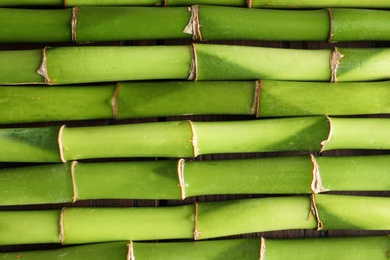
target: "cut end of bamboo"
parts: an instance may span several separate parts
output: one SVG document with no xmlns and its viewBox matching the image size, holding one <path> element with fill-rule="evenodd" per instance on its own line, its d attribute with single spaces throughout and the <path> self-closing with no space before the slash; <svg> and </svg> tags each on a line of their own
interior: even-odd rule
<svg viewBox="0 0 390 260">
<path fill-rule="evenodd" d="M 192 56 L 190 69 L 189 74 L 187 80 L 196 81 L 198 76 L 197 59 L 196 48 L 194 44 L 191 44 L 191 52 Z"/>
<path fill-rule="evenodd" d="M 310 188 L 313 194 L 317 194 L 322 192 L 329 191 L 323 187 L 319 169 L 318 164 L 314 156 L 311 153 L 310 158 L 310 159 L 313 165 L 312 175 L 312 179 L 311 183 Z"/>
<path fill-rule="evenodd" d="M 202 41 L 202 36 L 200 28 L 199 15 L 199 9 L 197 5 L 192 5 L 194 6 L 188 7 L 188 9 L 190 12 L 191 13 L 189 21 L 185 28 L 184 27 L 183 33 L 190 34 L 192 35 L 192 39 Z"/>
<path fill-rule="evenodd" d="M 180 159 L 178 162 L 177 167 L 177 171 L 179 182 L 179 184 L 181 192 L 181 198 L 183 201 L 186 197 L 185 190 L 184 171 L 185 161 L 184 159 Z"/>
<path fill-rule="evenodd" d="M 316 218 L 317 226 L 316 231 L 321 231 L 323 228 L 323 224 L 320 218 L 316 204 L 315 199 L 315 195 L 311 195 L 310 215 L 314 216 Z M 310 219 L 310 216 L 309 217 Z"/>
<path fill-rule="evenodd" d="M 47 57 L 46 52 L 48 47 L 46 47 L 42 49 L 42 60 L 40 65 L 38 69 L 37 68 L 37 73 L 43 77 L 45 83 L 48 84 L 52 84 L 52 82 L 48 75 L 47 68 Z"/>
<path fill-rule="evenodd" d="M 337 47 L 335 47 L 333 51 L 330 55 L 330 60 L 331 78 L 331 82 L 337 82 L 337 71 L 340 60 L 340 59 L 344 57 L 344 55 L 340 53 L 337 49 Z"/>
<path fill-rule="evenodd" d="M 127 253 L 126 260 L 135 260 L 134 253 L 133 245 L 133 241 L 129 241 L 131 242 L 127 244 L 127 249 L 128 249 Z"/>
<path fill-rule="evenodd" d="M 326 146 L 329 142 L 331 139 L 332 134 L 333 130 L 332 122 L 330 117 L 328 116 L 326 116 L 327 120 L 329 123 L 329 133 L 327 139 L 325 139 L 325 140 L 321 142 L 321 146 L 320 151 L 321 152 L 325 151 L 326 147 Z"/>
</svg>

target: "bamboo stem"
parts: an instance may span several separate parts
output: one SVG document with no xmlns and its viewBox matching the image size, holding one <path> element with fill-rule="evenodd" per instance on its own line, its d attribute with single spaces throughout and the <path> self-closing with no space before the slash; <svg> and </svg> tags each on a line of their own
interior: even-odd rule
<svg viewBox="0 0 390 260">
<path fill-rule="evenodd" d="M 319 193 L 327 191 L 389 191 L 389 177 L 387 173 L 390 166 L 389 156 L 316 157 L 310 156 L 297 156 L 295 157 L 277 157 L 239 160 L 205 161 L 160 161 L 138 162 L 85 163 L 59 164 L 7 169 L 0 171 L 0 205 L 19 205 L 73 202 L 81 200 L 102 199 L 170 199 L 179 200 L 193 196 L 224 194 L 278 194 Z"/>
<path fill-rule="evenodd" d="M 284 151 L 309 151 L 318 152 L 337 149 L 390 149 L 390 139 L 388 135 L 390 127 L 390 121 L 386 118 L 336 118 L 314 117 L 296 117 L 290 118 L 239 121 L 211 122 L 175 121 L 167 122 L 130 124 L 119 125 L 69 128 L 65 127 L 17 128 L 6 128 L 0 130 L 0 161 L 19 162 L 57 162 L 93 158 L 146 157 L 195 157 L 202 154 L 257 152 Z"/>
<path fill-rule="evenodd" d="M 0 244 L 50 243 L 55 242 L 65 244 L 76 244 L 128 240 L 141 240 L 174 239 L 178 238 L 199 240 L 240 234 L 275 230 L 306 229 L 330 230 L 337 229 L 370 230 L 390 230 L 389 214 L 390 202 L 388 198 L 380 197 L 360 197 L 316 194 L 311 197 L 303 196 L 267 198 L 197 203 L 193 205 L 188 205 L 172 207 L 142 208 L 64 208 L 60 211 L 56 210 L 26 211 L 0 211 L 0 223 L 3 228 L 0 237 Z"/>
<path fill-rule="evenodd" d="M 378 9 L 383 8 L 389 8 L 390 4 L 385 0 L 378 0 L 367 2 L 348 0 L 331 0 L 324 3 L 323 1 L 299 0 L 300 1 L 294 0 L 285 1 L 277 0 L 253 0 L 249 1 L 237 0 L 98 0 L 36 0 L 4 0 L 0 2 L 0 6 L 52 6 L 63 7 L 61 6 L 69 7 L 81 5 L 85 6 L 97 5 L 108 6 L 186 6 L 195 4 L 206 5 L 212 5 L 231 6 L 255 8 L 281 8 L 286 9 L 295 8 L 293 9 L 302 8 L 325 8 L 329 7 L 368 8 Z"/>
<path fill-rule="evenodd" d="M 83 6 L 64 10 L 37 10 L 0 8 L 0 30 L 3 42 L 67 42 L 72 41 L 81 43 L 86 42 L 151 39 L 185 39 L 192 38 L 198 40 L 262 40 L 295 41 L 348 41 L 371 40 L 390 40 L 390 33 L 388 22 L 390 18 L 390 12 L 382 10 L 340 9 L 334 8 L 328 9 L 299 11 L 295 10 L 282 10 L 250 9 L 214 6 L 171 7 L 165 8 L 135 7 L 100 7 Z M 144 23 L 145 17 L 149 17 L 149 23 Z"/>
<path fill-rule="evenodd" d="M 173 116 L 196 114 L 224 114 L 247 115 L 259 117 L 277 117 L 323 115 L 346 115 L 379 114 L 390 113 L 390 89 L 389 82 L 345 83 L 334 84 L 323 82 L 297 82 L 263 80 L 259 81 L 212 81 L 184 82 L 180 81 L 166 82 L 121 82 L 116 84 L 67 86 L 50 87 L 46 86 L 0 86 L 0 124 L 29 122 L 111 118 L 118 119 Z"/>
<path fill-rule="evenodd" d="M 390 49 L 355 49 L 341 48 L 333 50 L 302 50 L 267 48 L 260 47 L 204 44 L 195 44 L 191 46 L 135 46 L 119 47 L 95 46 L 44 48 L 43 50 L 9 51 L 0 51 L 0 84 L 62 84 L 134 80 L 161 79 L 222 80 L 243 80 L 274 79 L 300 81 L 368 81 L 388 79 L 388 65 L 390 58 Z"/>
<path fill-rule="evenodd" d="M 309 239 L 277 239 L 255 238 L 222 240 L 193 242 L 169 242 L 157 243 L 135 242 L 112 242 L 78 246 L 73 246 L 52 250 L 5 253 L 0 253 L 0 257 L 5 260 L 19 257 L 28 258 L 38 258 L 43 260 L 56 258 L 76 260 L 81 259 L 96 258 L 119 260 L 132 259 L 152 259 L 156 258 L 165 260 L 172 259 L 243 259 L 247 260 L 270 259 L 300 259 L 307 260 L 315 258 L 322 258 L 326 256 L 330 259 L 386 259 L 386 255 L 389 248 L 389 238 L 385 236 L 381 237 L 352 237 Z M 261 251 L 263 253 L 260 259 L 259 255 Z"/>
</svg>

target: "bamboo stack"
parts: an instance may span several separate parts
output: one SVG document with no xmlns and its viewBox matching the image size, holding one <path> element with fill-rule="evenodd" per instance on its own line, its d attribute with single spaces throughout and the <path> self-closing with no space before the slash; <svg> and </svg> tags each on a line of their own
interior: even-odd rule
<svg viewBox="0 0 390 260">
<path fill-rule="evenodd" d="M 189 1 L 185 0 L 96 1 L 88 0 L 21 0 L 0 2 L 0 168 L 0 210 L 0 258 L 50 259 L 65 255 L 71 259 L 283 259 L 386 259 L 389 249 L 389 178 L 390 122 L 389 61 L 390 15 L 387 2 L 354 3 L 348 0 L 326 2 L 290 1 L 288 5 L 276 1 L 210 0 Z M 31 249 L 44 251 L 24 252 Z"/>
</svg>

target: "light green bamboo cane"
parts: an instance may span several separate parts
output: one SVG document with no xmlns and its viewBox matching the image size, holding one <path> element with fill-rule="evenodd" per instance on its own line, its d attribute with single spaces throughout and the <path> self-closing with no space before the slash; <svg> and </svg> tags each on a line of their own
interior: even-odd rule
<svg viewBox="0 0 390 260">
<path fill-rule="evenodd" d="M 243 46 L 203 44 L 195 44 L 190 46 L 117 46 L 113 47 L 101 46 L 68 47 L 46 48 L 38 50 L 8 51 L 0 51 L 0 84 L 62 84 L 134 80 L 159 79 L 221 80 L 243 80 L 274 79 L 300 81 L 365 81 L 384 80 L 389 78 L 388 69 L 390 61 L 390 49 L 383 48 L 373 49 L 356 49 L 340 48 L 333 50 L 299 50 Z"/>
<path fill-rule="evenodd" d="M 124 6 L 186 6 L 195 4 L 210 5 L 233 6 L 237 6 L 255 8 L 283 8 L 287 9 L 294 8 L 315 8 L 338 7 L 381 8 L 389 8 L 390 6 L 389 2 L 385 0 L 364 1 L 344 0 L 316 1 L 306 0 L 302 1 L 294 0 L 266 0 L 268 1 L 262 0 L 65 0 L 4 0 L 0 2 L 0 6 L 66 6 L 89 5 L 107 5 L 111 6 L 115 5 Z"/>
<path fill-rule="evenodd" d="M 18 211 L 0 211 L 0 245 L 19 244 L 50 243 L 76 244 L 128 240 L 187 239 L 193 239 L 197 240 L 249 233 L 276 230 L 305 229 L 330 230 L 337 229 L 360 230 L 390 230 L 390 199 L 383 197 L 362 197 L 318 194 L 311 197 L 307 196 L 281 197 L 198 203 L 191 205 L 168 207 L 146 208 L 65 208 L 58 210 Z"/>
<path fill-rule="evenodd" d="M 76 260 L 92 259 L 110 259 L 115 260 L 138 259 L 168 259 L 237 259 L 250 260 L 267 259 L 271 260 L 290 259 L 304 260 L 315 259 L 349 259 L 353 260 L 378 259 L 387 259 L 386 255 L 390 247 L 389 237 L 377 237 L 353 237 L 310 239 L 269 239 L 261 238 L 239 239 L 192 242 L 172 242 L 158 243 L 136 242 L 112 242 L 78 246 L 71 246 L 53 250 L 32 251 L 5 253 L 0 253 L 0 257 L 5 260 L 18 258 L 47 260 L 56 258 Z"/>
<path fill-rule="evenodd" d="M 304 156 L 288 157 L 275 157 L 239 160 L 187 161 L 182 160 L 176 161 L 165 160 L 161 161 L 93 163 L 79 163 L 37 166 L 0 170 L 0 205 L 18 205 L 73 202 L 80 200 L 103 199 L 172 199 L 178 200 L 193 196 L 224 194 L 278 194 L 319 193 L 327 191 L 389 191 L 390 176 L 388 172 L 390 168 L 390 156 L 379 156 L 323 157 Z"/>
<path fill-rule="evenodd" d="M 314 151 L 318 152 L 337 149 L 390 149 L 390 139 L 388 135 L 390 128 L 390 120 L 386 118 L 337 118 L 315 117 L 296 117 L 290 118 L 238 121 L 209 122 L 176 121 L 153 123 L 145 123 L 103 126 L 66 128 L 68 127 L 6 128 L 0 130 L 0 161 L 17 162 L 57 162 L 93 158 L 142 157 L 193 157 L 204 154 L 256 152 L 285 151 Z"/>
<path fill-rule="evenodd" d="M 0 124 L 30 122 L 93 119 L 120 119 L 187 115 L 196 114 L 201 115 L 210 114 L 247 115 L 258 117 L 275 117 L 325 115 L 340 115 L 383 114 L 390 113 L 390 82 L 346 83 L 335 84 L 322 82 L 296 82 L 264 80 L 260 81 L 209 81 L 187 82 L 180 81 L 166 82 L 124 82 L 101 85 L 58 86 L 54 87 L 42 86 L 0 86 Z"/>
<path fill-rule="evenodd" d="M 311 40 L 324 41 L 389 40 L 390 36 L 389 22 L 390 18 L 390 12 L 381 10 L 328 9 L 304 11 L 288 10 L 249 9 L 214 6 L 202 6 L 161 8 L 139 7 L 91 7 L 84 6 L 63 10 L 48 10 L 0 8 L 0 42 L 86 42 L 149 39 L 183 39 L 192 38 L 196 40 L 262 40 L 307 41 Z M 148 23 L 143 22 L 148 16 Z"/>
</svg>

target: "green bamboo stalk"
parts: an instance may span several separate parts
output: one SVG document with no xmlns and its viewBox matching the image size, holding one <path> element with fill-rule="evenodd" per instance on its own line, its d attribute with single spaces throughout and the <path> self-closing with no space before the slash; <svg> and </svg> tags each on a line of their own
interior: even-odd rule
<svg viewBox="0 0 390 260">
<path fill-rule="evenodd" d="M 238 121 L 210 122 L 174 121 L 166 122 L 130 124 L 103 126 L 66 128 L 68 127 L 6 128 L 0 130 L 0 161 L 17 162 L 57 162 L 93 158 L 146 157 L 194 157 L 204 154 L 256 152 L 285 151 L 311 151 L 318 152 L 337 149 L 390 149 L 390 139 L 388 135 L 390 127 L 390 122 L 388 118 L 337 118 L 315 117 L 295 117 L 290 118 Z"/>
<path fill-rule="evenodd" d="M 200 115 L 209 114 L 248 115 L 258 117 L 278 117 L 324 115 L 347 115 L 380 114 L 390 113 L 390 82 L 385 81 L 362 83 L 340 83 L 336 84 L 323 82 L 297 82 L 263 80 L 259 81 L 206 81 L 190 82 L 186 81 L 154 82 L 121 82 L 116 84 L 64 86 L 49 87 L 45 86 L 0 86 L 0 124 L 47 121 L 98 119 L 120 119 L 173 116 L 196 114 Z"/>
<path fill-rule="evenodd" d="M 314 1 L 306 0 L 302 1 L 292 0 L 287 1 L 277 0 L 252 0 L 248 1 L 242 0 L 65 0 L 4 0 L 0 2 L 0 6 L 56 6 L 60 7 L 64 6 L 68 7 L 82 5 L 92 5 L 113 6 L 113 5 L 124 6 L 186 6 L 195 4 L 208 5 L 235 6 L 240 7 L 263 8 L 282 8 L 286 9 L 295 8 L 312 8 L 341 7 L 375 8 L 379 9 L 382 8 L 389 8 L 390 4 L 385 0 L 366 1 L 340 0 L 331 0 L 326 2 L 320 1 Z"/>
<path fill-rule="evenodd" d="M 338 259 L 387 259 L 386 255 L 390 246 L 388 237 L 372 236 L 374 237 L 352 237 L 309 239 L 270 239 L 260 238 L 238 239 L 208 241 L 192 242 L 168 242 L 158 243 L 136 242 L 112 242 L 78 246 L 71 246 L 53 250 L 0 253 L 0 257 L 5 260 L 23 257 L 23 259 L 52 259 L 56 258 L 77 260 L 90 258 L 97 259 L 109 259 L 117 260 L 132 259 L 195 259 L 237 259 L 258 260 L 260 253 L 264 259 L 296 259 L 301 260 L 317 258 Z"/>
<path fill-rule="evenodd" d="M 390 18 L 390 12 L 381 10 L 359 9 L 328 9 L 299 11 L 295 10 L 282 10 L 250 9 L 214 6 L 171 7 L 165 8 L 135 7 L 93 7 L 84 6 L 63 10 L 37 10 L 0 8 L 1 42 L 81 42 L 150 39 L 183 39 L 192 38 L 198 40 L 262 40 L 307 41 L 312 40 L 321 41 L 390 40 L 390 33 L 388 22 Z M 149 23 L 144 23 L 145 17 L 149 17 Z M 233 21 L 230 17 L 236 17 Z"/>
<path fill-rule="evenodd" d="M 224 194 L 301 194 L 319 193 L 327 191 L 388 191 L 390 177 L 387 173 L 390 166 L 389 156 L 379 156 L 321 157 L 306 156 L 286 157 L 275 157 L 239 160 L 189 161 L 180 160 L 176 161 L 117 162 L 103 163 L 85 163 L 59 164 L 6 169 L 0 171 L 0 205 L 18 205 L 73 202 L 81 200 L 102 199 L 154 199 L 179 200 L 193 196 Z"/>
<path fill-rule="evenodd" d="M 22 211 L 0 211 L 1 232 L 0 237 L 0 244 L 4 245 L 17 244 L 52 243 L 77 244 L 128 240 L 185 239 L 193 239 L 197 240 L 249 233 L 276 230 L 304 229 L 331 230 L 335 229 L 364 230 L 390 230 L 390 202 L 388 198 L 382 197 L 361 197 L 317 194 L 311 197 L 305 196 L 281 197 L 198 203 L 191 205 L 168 207 L 146 208 L 64 208 L 60 210 Z"/>
<path fill-rule="evenodd" d="M 385 48 L 375 49 L 356 49 L 340 48 L 333 50 L 298 50 L 242 46 L 202 44 L 195 44 L 191 46 L 118 46 L 113 47 L 101 46 L 68 47 L 46 48 L 42 50 L 0 51 L 0 84 L 62 84 L 134 80 L 159 79 L 221 80 L 243 80 L 274 79 L 300 81 L 367 81 L 384 80 L 389 78 L 387 69 L 390 58 L 390 50 Z"/>
</svg>

